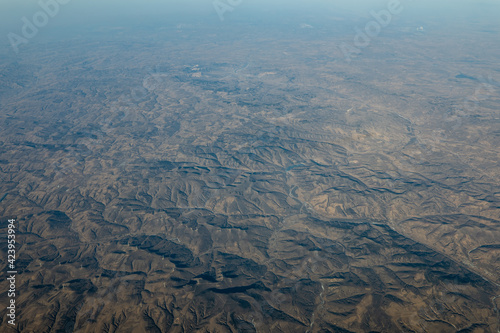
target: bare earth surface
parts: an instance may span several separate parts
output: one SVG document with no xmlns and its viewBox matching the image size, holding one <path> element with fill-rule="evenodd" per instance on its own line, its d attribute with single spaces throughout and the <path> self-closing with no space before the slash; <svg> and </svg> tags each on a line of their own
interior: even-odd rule
<svg viewBox="0 0 500 333">
<path fill-rule="evenodd" d="M 0 69 L 0 197 L 1 234 L 7 233 L 7 218 L 15 218 L 18 225 L 17 327 L 7 326 L 5 306 L 0 309 L 1 332 L 189 332 L 494 332 L 499 331 L 500 259 L 499 120 L 500 98 L 499 43 L 490 44 L 491 36 L 466 31 L 459 37 L 447 30 L 421 32 L 412 27 L 392 28 L 347 63 L 335 44 L 352 41 L 352 34 L 311 39 L 307 30 L 297 28 L 296 36 L 267 36 L 264 26 L 252 34 L 243 27 L 226 41 L 221 26 L 199 36 L 189 26 L 172 31 L 120 40 L 104 37 L 45 44 L 45 49 L 29 44 L 21 57 L 3 56 Z M 7 304 L 7 280 L 0 281 L 0 304 Z M 0 267 L 6 271 L 7 248 L 1 245 Z M 473 44 L 460 44 L 462 39 L 475 40 Z"/>
</svg>

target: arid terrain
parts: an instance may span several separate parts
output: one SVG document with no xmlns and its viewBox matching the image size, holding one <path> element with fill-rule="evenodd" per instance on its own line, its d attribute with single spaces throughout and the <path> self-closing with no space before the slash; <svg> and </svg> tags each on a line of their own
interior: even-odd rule
<svg viewBox="0 0 500 333">
<path fill-rule="evenodd" d="M 273 27 L 231 26 L 217 23 L 200 35 L 198 27 L 187 25 L 142 35 L 99 36 L 27 45 L 19 57 L 4 49 L 0 63 L 0 234 L 6 235 L 8 218 L 17 222 L 17 326 L 7 325 L 6 312 L 8 281 L 0 281 L 0 332 L 498 332 L 500 328 L 500 203 L 499 176 L 500 44 L 489 43 L 497 32 L 465 31 L 459 35 L 445 27 L 419 31 L 414 24 L 392 26 L 348 63 L 336 45 L 352 40 L 353 33 L 317 31 L 295 25 L 293 34 L 276 32 Z M 0 247 L 0 267 L 7 272 L 7 242 Z"/>
</svg>

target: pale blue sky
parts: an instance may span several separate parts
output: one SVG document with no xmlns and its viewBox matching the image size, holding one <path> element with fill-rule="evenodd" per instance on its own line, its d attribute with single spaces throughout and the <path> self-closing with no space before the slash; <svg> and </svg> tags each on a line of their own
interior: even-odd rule
<svg viewBox="0 0 500 333">
<path fill-rule="evenodd" d="M 99 28 L 125 26 L 133 29 L 142 26 L 146 28 L 166 26 L 173 26 L 177 24 L 193 22 L 199 26 L 205 24 L 212 24 L 230 27 L 242 20 L 249 22 L 264 22 L 277 26 L 286 19 L 288 23 L 295 21 L 299 24 L 305 23 L 314 25 L 316 19 L 326 20 L 340 16 L 348 18 L 347 25 L 349 20 L 362 20 L 370 19 L 369 11 L 378 11 L 386 8 L 390 0 L 244 0 L 230 12 L 226 12 L 225 19 L 222 23 L 213 6 L 213 0 L 70 0 L 68 4 L 61 5 L 59 13 L 41 30 L 39 37 L 54 35 L 59 31 L 69 31 L 73 28 L 84 32 Z M 405 9 L 398 18 L 398 22 L 433 22 L 436 27 L 441 23 L 462 25 L 464 21 L 500 29 L 500 0 L 399 0 Z M 41 10 L 38 0 L 0 0 L 0 36 L 5 43 L 9 32 L 20 34 L 23 23 L 20 18 L 25 17 L 31 19 L 36 12 Z M 225 3 L 229 0 L 219 0 Z"/>
<path fill-rule="evenodd" d="M 88 0 L 70 0 L 68 4 L 61 6 L 61 12 L 58 16 L 73 17 L 77 16 L 82 18 L 85 14 L 86 18 L 119 15 L 164 15 L 168 17 L 173 14 L 196 15 L 216 15 L 213 6 L 213 0 Z M 291 9 L 324 12 L 322 11 L 344 10 L 361 16 L 365 15 L 371 10 L 376 10 L 386 7 L 390 0 L 268 0 L 242 0 L 241 5 L 236 6 L 233 12 L 242 15 L 253 13 L 271 11 L 278 15 Z M 438 11 L 444 14 L 452 15 L 462 11 L 465 15 L 472 10 L 489 17 L 494 14 L 500 15 L 500 1 L 494 0 L 400 0 L 403 6 L 420 13 Z M 28 17 L 40 9 L 38 0 L 1 0 L 0 5 L 0 18 L 5 22 L 14 23 L 24 16 Z M 228 0 L 219 0 L 227 4 Z M 486 12 L 484 8 L 489 8 Z"/>
</svg>

